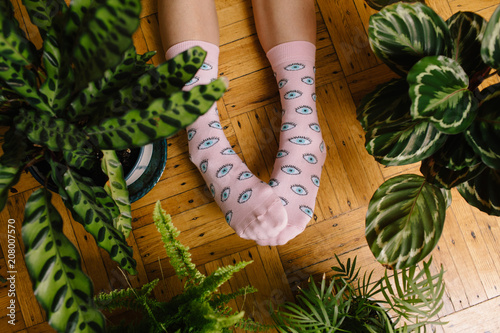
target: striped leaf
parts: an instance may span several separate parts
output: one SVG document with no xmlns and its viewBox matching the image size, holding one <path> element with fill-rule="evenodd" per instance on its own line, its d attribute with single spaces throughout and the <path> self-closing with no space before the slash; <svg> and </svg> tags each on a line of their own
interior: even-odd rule
<svg viewBox="0 0 500 333">
<path fill-rule="evenodd" d="M 380 12 L 371 16 L 369 22 L 369 39 L 371 47 L 377 57 L 384 61 L 393 71 L 404 77 L 412 66 L 422 58 L 431 55 L 451 55 L 453 47 L 451 36 L 446 23 L 430 8 L 420 3 L 409 4 L 400 2 L 383 8 Z"/>
<path fill-rule="evenodd" d="M 19 181 L 23 168 L 22 166 L 8 166 L 3 163 L 0 163 L 0 212 L 4 208 L 7 200 L 10 189 Z"/>
<path fill-rule="evenodd" d="M 107 251 L 110 255 L 111 259 L 117 262 L 121 267 L 132 275 L 136 274 L 136 262 L 133 258 L 132 249 L 126 242 L 125 238 L 117 229 L 113 227 L 113 220 L 115 216 L 112 213 L 117 211 L 116 207 L 108 207 L 112 202 L 108 195 L 102 187 L 95 186 L 90 178 L 83 177 L 68 168 L 63 177 L 63 181 L 64 191 L 63 196 L 67 198 L 66 206 L 70 209 L 75 220 L 82 224 L 87 231 L 95 238 L 97 245 Z"/>
<path fill-rule="evenodd" d="M 493 68 L 500 69 L 500 6 L 498 6 L 488 22 L 484 35 L 481 46 L 481 55 L 484 62 Z"/>
<path fill-rule="evenodd" d="M 467 181 L 467 182 L 460 184 L 457 188 L 462 197 L 471 205 L 490 215 L 500 216 L 500 193 L 498 189 L 500 188 L 500 171 L 489 168 L 487 168 L 476 177 Z"/>
<path fill-rule="evenodd" d="M 48 31 L 51 27 L 53 18 L 62 10 L 66 9 L 67 7 L 66 3 L 62 0 L 23 0 L 22 2 L 26 8 L 30 18 L 31 22 L 38 27 L 43 31 Z"/>
<path fill-rule="evenodd" d="M 71 150 L 67 150 L 63 151 L 64 160 L 68 166 L 78 169 L 83 168 L 88 170 L 93 168 L 98 162 L 97 157 L 96 159 L 97 153 L 93 147 L 88 147 L 85 145 L 82 147 L 77 149 Z"/>
<path fill-rule="evenodd" d="M 495 169 L 500 170 L 500 112 L 498 112 L 498 106 L 500 102 L 500 90 L 497 90 L 486 97 L 481 104 L 478 110 L 478 114 L 476 119 L 465 133 L 467 141 L 474 150 L 481 158 L 484 163 L 488 166 Z"/>
<path fill-rule="evenodd" d="M 407 80 L 410 86 L 409 93 L 412 100 L 411 114 L 414 119 L 424 119 L 431 122 L 436 128 L 445 133 L 450 134 L 456 134 L 462 132 L 469 127 L 476 115 L 477 105 L 477 101 L 472 92 L 468 90 L 469 80 L 466 73 L 455 60 L 442 56 L 430 56 L 422 59 L 414 65 L 408 73 Z"/>
<path fill-rule="evenodd" d="M 113 219 L 113 226 L 127 238 L 129 235 L 132 228 L 131 224 L 132 220 L 131 209 L 127 185 L 124 179 L 123 170 L 122 166 L 114 150 L 103 150 L 102 169 L 109 179 L 104 187 L 105 190 L 118 206 L 119 212 L 118 216 Z"/>
<path fill-rule="evenodd" d="M 48 105 L 57 113 L 66 108 L 73 92 L 74 82 L 75 80 L 74 73 L 68 58 L 60 46 L 58 40 L 58 35 L 54 29 L 51 29 L 45 36 L 43 47 L 43 62 L 47 78 L 40 88 L 40 92 L 45 98 Z"/>
<path fill-rule="evenodd" d="M 115 0 L 107 0 L 105 1 L 99 1 L 94 10 L 90 11 L 90 17 L 86 17 L 87 21 L 83 24 L 84 30 L 79 34 L 73 54 L 75 69 L 75 74 L 79 77 L 81 82 L 90 82 L 100 78 L 106 70 L 115 66 L 122 60 L 123 53 L 132 46 L 132 36 L 139 24 L 139 16 L 141 9 L 140 0 L 131 0 L 127 1 Z"/>
<path fill-rule="evenodd" d="M 394 79 L 386 83 L 379 85 L 373 92 L 366 95 L 361 101 L 357 109 L 357 118 L 366 132 L 378 127 L 387 127 L 412 121 L 410 110 L 411 101 L 408 94 L 409 87 L 405 79 Z"/>
<path fill-rule="evenodd" d="M 470 78 L 472 78 L 477 74 L 481 74 L 490 67 L 483 62 L 480 51 L 482 41 L 486 27 L 486 20 L 479 15 L 472 12 L 457 12 L 449 18 L 446 22 L 449 28 L 455 47 L 453 50 L 452 58 L 458 62 Z"/>
<path fill-rule="evenodd" d="M 55 118 L 32 109 L 24 110 L 15 118 L 16 128 L 27 136 L 32 142 L 46 147 L 53 151 L 70 150 L 81 148 L 86 142 L 86 135 L 75 125 L 71 124 L 64 119 L 60 118 Z"/>
<path fill-rule="evenodd" d="M 83 273 L 79 254 L 76 248 L 63 233 L 63 222 L 61 217 L 50 201 L 51 197 L 50 192 L 39 189 L 32 194 L 26 204 L 22 233 L 23 240 L 25 247 L 25 260 L 33 285 L 35 296 L 47 313 L 49 324 L 59 332 L 105 332 L 105 323 L 103 315 L 95 308 L 93 301 L 93 286 L 90 278 Z"/>
<path fill-rule="evenodd" d="M 106 119 L 99 125 L 85 128 L 86 133 L 90 136 L 90 140 L 102 149 L 111 149 L 118 150 L 142 146 L 172 135 L 195 121 L 197 117 L 205 113 L 222 95 L 227 87 L 224 80 L 219 79 L 207 85 L 197 86 L 187 92 L 182 91 L 173 94 L 167 98 L 158 99 L 152 102 L 147 109 L 130 111 L 123 116 Z"/>
<path fill-rule="evenodd" d="M 380 10 L 385 7 L 389 5 L 401 1 L 399 0 L 365 0 L 364 2 L 370 6 L 372 8 L 376 10 Z M 424 3 L 424 0 L 406 0 L 405 2 L 411 3 L 412 2 L 420 2 Z"/>
<path fill-rule="evenodd" d="M 418 162 L 430 156 L 434 153 L 443 145 L 447 137 L 430 123 L 421 121 L 410 121 L 412 122 L 399 123 L 392 126 L 375 128 L 367 132 L 365 136 L 366 140 L 365 146 L 368 152 L 380 163 L 386 165 L 403 165 Z"/>
<path fill-rule="evenodd" d="M 384 182 L 374 194 L 370 201 L 366 217 L 366 224 L 365 235 L 371 251 L 379 262 L 392 269 L 398 269 L 408 267 L 416 264 L 427 256 L 437 244 L 442 233 L 447 205 L 448 193 L 426 182 L 424 178 L 416 175 L 407 174 L 394 177 Z"/>
<path fill-rule="evenodd" d="M 460 133 L 462 134 L 448 136 L 446 142 L 440 150 L 433 155 L 439 164 L 449 169 L 458 171 L 479 164 L 481 160 L 480 156 L 476 154 L 471 146 L 467 142 L 464 133 Z"/>
<path fill-rule="evenodd" d="M 421 173 L 425 176 L 426 181 L 432 184 L 446 189 L 450 189 L 466 181 L 475 177 L 483 171 L 486 167 L 482 162 L 459 170 L 453 170 L 448 168 L 439 162 L 436 155 L 436 154 L 422 161 L 420 169 Z"/>
</svg>

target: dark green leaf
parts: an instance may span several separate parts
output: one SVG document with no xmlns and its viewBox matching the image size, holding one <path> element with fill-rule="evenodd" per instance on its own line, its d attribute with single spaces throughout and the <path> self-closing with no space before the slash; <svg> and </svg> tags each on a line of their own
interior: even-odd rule
<svg viewBox="0 0 500 333">
<path fill-rule="evenodd" d="M 64 119 L 52 117 L 32 109 L 24 110 L 15 118 L 16 128 L 23 133 L 34 143 L 45 146 L 54 151 L 68 150 L 72 150 L 80 148 L 84 146 L 87 140 L 85 134 L 75 125 L 71 124 Z"/>
<path fill-rule="evenodd" d="M 5 206 L 6 202 L 8 198 L 9 190 L 19 181 L 23 168 L 22 166 L 13 167 L 11 166 L 7 166 L 0 162 L 0 212 Z"/>
<path fill-rule="evenodd" d="M 385 7 L 389 5 L 401 1 L 399 0 L 365 0 L 366 4 L 367 4 L 372 8 L 376 10 L 380 10 Z M 406 0 L 405 2 L 411 3 L 412 2 L 419 2 L 424 3 L 424 0 Z"/>
<path fill-rule="evenodd" d="M 500 216 L 500 194 L 499 190 L 500 186 L 500 171 L 489 168 L 487 168 L 476 177 L 464 183 L 460 184 L 457 188 L 459 192 L 469 204 L 490 215 Z"/>
<path fill-rule="evenodd" d="M 500 101 L 500 91 L 495 91 L 483 100 L 478 110 L 478 114 L 476 119 L 465 133 L 467 141 L 478 155 L 481 156 L 482 161 L 488 166 L 495 169 L 500 170 L 500 113 L 498 108 Z"/>
<path fill-rule="evenodd" d="M 8 131 L 4 134 L 4 142 L 2 146 L 3 153 L 0 157 L 0 163 L 6 166 L 18 167 L 25 162 L 28 153 L 28 149 L 29 143 L 25 136 L 21 132 L 16 130 L 15 127 L 10 127 Z"/>
<path fill-rule="evenodd" d="M 489 66 L 483 62 L 480 51 L 481 43 L 486 27 L 486 20 L 479 15 L 472 12 L 457 12 L 449 18 L 446 22 L 449 28 L 451 36 L 454 42 L 455 47 L 453 50 L 453 54 L 452 58 L 458 62 L 470 78 L 472 77 L 477 73 L 483 73 Z"/>
<path fill-rule="evenodd" d="M 56 209 L 51 205 L 51 193 L 40 188 L 32 194 L 26 204 L 25 215 L 22 230 L 23 241 L 26 248 L 25 255 L 26 266 L 33 282 L 33 288 L 37 299 L 47 313 L 49 324 L 59 332 L 105 332 L 104 316 L 95 308 L 93 301 L 93 286 L 91 280 L 82 271 L 80 257 L 77 250 L 64 234 L 62 230 L 63 221 Z"/>
<path fill-rule="evenodd" d="M 490 66 L 496 69 L 500 69 L 500 6 L 498 6 L 488 22 L 484 35 L 481 46 L 481 54 L 484 62 Z"/>
<path fill-rule="evenodd" d="M 223 94 L 226 88 L 226 83 L 220 79 L 207 85 L 197 86 L 187 92 L 177 92 L 166 98 L 158 99 L 152 102 L 146 110 L 132 110 L 123 116 L 104 120 L 100 125 L 87 127 L 85 131 L 93 142 L 102 149 L 112 149 L 117 150 L 142 146 L 163 138 L 170 136 L 194 122 L 198 117 L 206 112 Z"/>
<path fill-rule="evenodd" d="M 62 10 L 65 10 L 67 7 L 66 3 L 62 0 L 23 0 L 22 2 L 26 8 L 29 15 L 32 23 L 38 27 L 43 31 L 48 31 L 51 27 L 53 18 Z"/>
<path fill-rule="evenodd" d="M 82 146 L 84 147 L 78 149 L 70 150 L 63 151 L 64 161 L 71 167 L 78 169 L 83 168 L 88 170 L 93 168 L 99 162 L 98 159 L 97 154 L 93 147 L 88 147 Z"/>
<path fill-rule="evenodd" d="M 427 256 L 438 242 L 443 229 L 447 204 L 446 197 L 442 190 L 426 182 L 423 177 L 408 174 L 394 177 L 384 182 L 374 194 L 370 201 L 366 218 L 366 226 L 365 233 L 368 244 L 372 252 L 379 262 L 388 267 L 397 269 L 414 265 Z"/>
<path fill-rule="evenodd" d="M 484 164 L 480 163 L 457 170 L 450 169 L 440 163 L 440 161 L 436 160 L 436 154 L 422 161 L 420 171 L 425 177 L 426 181 L 432 184 L 448 189 L 450 189 L 470 179 L 475 177 L 487 167 Z"/>
<path fill-rule="evenodd" d="M 136 262 L 133 258 L 132 249 L 126 242 L 125 238 L 117 229 L 113 227 L 113 217 L 112 213 L 117 211 L 116 206 L 108 207 L 109 203 L 114 203 L 108 199 L 109 197 L 102 187 L 95 186 L 91 179 L 81 176 L 70 169 L 65 172 L 63 182 L 68 202 L 65 205 L 70 209 L 75 220 L 82 224 L 87 231 L 95 238 L 97 245 L 107 251 L 112 259 L 118 263 L 122 268 L 131 274 L 136 274 Z"/>
<path fill-rule="evenodd" d="M 442 56 L 429 56 L 422 59 L 414 65 L 408 73 L 407 80 L 410 86 L 409 94 L 412 100 L 411 114 L 414 119 L 424 119 L 431 122 L 437 128 L 441 131 L 448 134 L 456 134 L 461 132 L 468 128 L 476 116 L 477 102 L 472 92 L 468 90 L 469 82 L 467 75 L 455 60 Z"/>
<path fill-rule="evenodd" d="M 379 13 L 370 16 L 369 35 L 370 44 L 376 56 L 385 62 L 392 70 L 401 75 L 405 76 L 412 66 L 423 57 L 431 55 L 451 55 L 453 47 L 451 36 L 446 24 L 432 9 L 420 3 L 409 4 L 401 2 L 383 8 Z"/>
</svg>

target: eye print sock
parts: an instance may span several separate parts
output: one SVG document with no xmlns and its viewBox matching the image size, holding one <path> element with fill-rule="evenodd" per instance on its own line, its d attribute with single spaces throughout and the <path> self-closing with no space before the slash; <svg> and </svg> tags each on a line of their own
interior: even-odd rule
<svg viewBox="0 0 500 333">
<path fill-rule="evenodd" d="M 317 194 L 319 188 L 321 172 L 326 156 L 325 146 L 318 121 L 316 109 L 315 80 L 315 44 L 303 41 L 294 41 L 274 46 L 267 54 L 277 80 L 283 112 L 279 148 L 271 177 L 270 184 L 281 200 L 288 214 L 288 226 L 275 237 L 258 241 L 258 245 L 283 245 L 301 233 L 312 218 Z"/>
<path fill-rule="evenodd" d="M 187 128 L 188 142 L 190 158 L 200 171 L 216 202 L 225 216 L 226 221 L 236 232 L 241 237 L 247 239 L 258 240 L 275 237 L 287 225 L 287 214 L 280 200 L 271 187 L 252 174 L 247 167 L 232 149 L 224 133 L 220 122 L 215 102 L 211 109 Z M 205 62 L 192 80 L 186 84 L 185 90 L 197 85 L 207 84 L 217 77 L 219 49 L 216 45 L 201 41 L 186 41 L 172 46 L 166 53 L 166 58 L 169 59 L 193 46 L 199 46 L 207 52 Z"/>
</svg>

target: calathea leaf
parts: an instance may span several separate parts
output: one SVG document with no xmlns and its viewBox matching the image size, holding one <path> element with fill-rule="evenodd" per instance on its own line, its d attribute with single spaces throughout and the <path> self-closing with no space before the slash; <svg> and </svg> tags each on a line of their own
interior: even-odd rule
<svg viewBox="0 0 500 333">
<path fill-rule="evenodd" d="M 468 128 L 476 116 L 477 102 L 472 92 L 468 90 L 469 82 L 467 75 L 458 63 L 453 59 L 442 56 L 430 56 L 422 59 L 414 65 L 408 73 L 407 80 L 410 86 L 409 94 L 412 100 L 411 114 L 414 119 L 424 119 L 433 123 L 433 125 L 441 131 L 448 134 L 456 134 L 461 132 Z"/>
<path fill-rule="evenodd" d="M 31 20 L 31 22 L 39 28 L 44 32 L 48 31 L 52 25 L 52 21 L 54 17 L 61 11 L 67 9 L 66 3 L 62 0 L 23 0 L 22 2 L 26 8 Z"/>
<path fill-rule="evenodd" d="M 438 188 L 426 182 L 424 178 L 416 175 L 404 174 L 390 179 L 383 183 L 374 194 L 370 201 L 366 217 L 366 224 L 365 235 L 371 251 L 379 262 L 392 269 L 399 269 L 414 265 L 426 257 L 439 241 L 444 225 L 448 194 L 444 194 L 444 190 Z"/>
<path fill-rule="evenodd" d="M 385 7 L 389 5 L 397 2 L 401 0 L 365 0 L 366 4 L 367 4 L 372 8 L 379 11 L 380 10 Z M 422 0 L 407 0 L 409 1 L 404 1 L 409 3 L 414 2 L 420 2 L 424 3 L 424 1 Z"/>
<path fill-rule="evenodd" d="M 95 150 L 92 146 L 88 145 L 84 145 L 83 147 L 77 149 L 71 150 L 67 150 L 63 151 L 64 160 L 67 164 L 69 166 L 74 168 L 79 169 L 83 168 L 88 170 L 91 169 L 98 163 L 97 154 Z"/>
<path fill-rule="evenodd" d="M 464 199 L 471 205 L 490 215 L 500 216 L 500 193 L 498 189 L 500 188 L 500 171 L 493 169 L 487 168 L 476 177 L 467 181 L 467 182 L 458 185 L 457 189 Z"/>
<path fill-rule="evenodd" d="M 453 50 L 452 58 L 458 62 L 470 78 L 472 77 L 477 73 L 482 73 L 490 67 L 485 64 L 481 57 L 480 49 L 486 26 L 486 20 L 482 17 L 472 12 L 457 12 L 449 18 L 446 22 L 449 28 L 451 36 L 454 42 L 455 47 Z"/>
<path fill-rule="evenodd" d="M 474 150 L 481 158 L 484 163 L 488 166 L 495 169 L 500 170 L 500 112 L 498 112 L 498 108 L 500 101 L 500 90 L 499 90 L 492 93 L 481 102 L 476 119 L 465 133 L 467 141 Z"/>
<path fill-rule="evenodd" d="M 63 221 L 56 209 L 51 205 L 51 193 L 40 188 L 32 194 L 26 204 L 25 215 L 22 230 L 23 241 L 25 246 L 25 259 L 29 274 L 33 282 L 33 286 L 36 298 L 48 314 L 48 323 L 59 332 L 105 332 L 105 326 L 104 316 L 95 307 L 93 301 L 93 286 L 91 280 L 82 271 L 80 258 L 77 250 L 64 234 L 62 230 Z"/>
<path fill-rule="evenodd" d="M 132 220 L 130 201 L 126 181 L 124 180 L 123 169 L 115 151 L 113 150 L 103 150 L 103 156 L 101 165 L 102 169 L 109 179 L 104 188 L 110 197 L 112 197 L 120 212 L 118 217 L 115 217 L 113 223 L 114 227 L 122 233 L 126 239 L 129 235 L 132 228 L 131 224 Z"/>
<path fill-rule="evenodd" d="M 442 148 L 434 154 L 435 159 L 439 161 L 439 164 L 452 170 L 460 170 L 471 167 L 481 162 L 480 156 L 475 153 L 473 149 L 468 143 L 463 132 L 459 134 L 448 136 L 446 141 Z"/>
<path fill-rule="evenodd" d="M 385 127 L 375 127 L 366 133 L 366 141 L 365 146 L 368 152 L 380 163 L 386 165 L 403 165 L 418 162 L 426 158 L 434 153 L 443 145 L 446 140 L 446 136 L 438 130 L 430 123 L 422 121 L 411 121 L 398 123 Z"/>
<path fill-rule="evenodd" d="M 369 26 L 369 39 L 371 47 L 377 57 L 384 61 L 393 71 L 404 77 L 412 66 L 423 57 L 431 55 L 451 55 L 453 47 L 451 36 L 446 23 L 430 8 L 420 3 L 409 4 L 401 2 L 383 8 L 380 12 L 375 14 L 370 17 Z"/>
<path fill-rule="evenodd" d="M 29 109 L 27 110 L 22 110 L 19 115 L 15 118 L 16 128 L 23 133 L 34 143 L 47 147 L 51 150 L 56 151 L 77 149 L 83 147 L 87 139 L 85 134 L 75 125 L 71 124 L 64 119 L 52 117 L 44 113 L 37 112 L 37 110 Z"/>
<path fill-rule="evenodd" d="M 29 143 L 24 134 L 19 131 L 14 128 L 16 127 L 10 127 L 3 137 L 4 141 L 2 147 L 3 153 L 0 157 L 0 161 L 3 165 L 17 167 L 24 163 L 29 152 Z"/>
<path fill-rule="evenodd" d="M 147 109 L 141 110 L 132 110 L 123 116 L 106 119 L 97 126 L 91 126 L 84 129 L 94 143 L 102 149 L 111 149 L 118 150 L 142 146 L 163 138 L 170 136 L 194 122 L 198 117 L 206 112 L 223 94 L 226 88 L 226 83 L 221 78 L 207 85 L 196 86 L 189 91 L 183 91 L 172 94 L 167 98 L 163 98 L 153 101 Z"/>
<path fill-rule="evenodd" d="M 378 127 L 389 127 L 393 125 L 412 121 L 410 110 L 411 101 L 408 92 L 409 87 L 405 79 L 394 79 L 386 83 L 379 85 L 372 93 L 368 94 L 362 99 L 360 104 L 357 108 L 357 118 L 366 132 Z"/>
<path fill-rule="evenodd" d="M 136 80 L 119 90 L 119 92 L 111 98 L 105 107 L 106 113 L 112 113 L 116 116 L 121 115 L 129 110 L 147 108 L 154 99 L 163 98 L 181 90 L 187 82 L 193 78 L 195 74 L 202 65 L 207 52 L 198 47 L 193 47 L 179 54 L 173 58 L 152 69 L 145 73 Z"/>
<path fill-rule="evenodd" d="M 19 180 L 24 166 L 10 166 L 3 164 L 5 163 L 0 163 L 0 212 L 5 206 L 6 202 L 8 198 L 9 191 Z"/>
<path fill-rule="evenodd" d="M 47 77 L 45 81 L 40 88 L 40 93 L 46 97 L 46 103 L 57 113 L 61 113 L 60 111 L 65 109 L 73 91 L 75 78 L 74 73 L 68 58 L 67 54 L 63 54 L 64 50 L 60 46 L 58 40 L 58 34 L 55 29 L 51 29 L 45 36 L 43 47 L 43 61 Z"/>
<path fill-rule="evenodd" d="M 106 70 L 115 66 L 122 60 L 123 53 L 132 46 L 132 36 L 139 24 L 139 16 L 141 9 L 140 0 L 132 0 L 124 2 L 119 0 L 108 0 L 97 4 L 94 8 L 87 22 L 83 26 L 86 28 L 79 34 L 73 54 L 76 75 L 81 78 L 81 82 L 90 82 L 100 78 Z"/>
<path fill-rule="evenodd" d="M 483 171 L 487 167 L 482 163 L 478 163 L 474 165 L 457 170 L 453 170 L 448 168 L 439 162 L 441 162 L 436 158 L 437 153 L 422 161 L 420 172 L 424 175 L 427 182 L 443 188 L 450 189 L 470 179 L 475 177 Z"/>
<path fill-rule="evenodd" d="M 66 205 L 70 210 L 75 220 L 82 224 L 87 231 L 95 238 L 97 245 L 107 251 L 112 259 L 118 263 L 122 268 L 131 274 L 136 274 L 136 262 L 133 258 L 132 249 L 128 246 L 124 237 L 113 225 L 114 213 L 118 212 L 117 206 L 109 207 L 113 203 L 102 187 L 95 186 L 90 178 L 83 177 L 68 168 L 63 177 L 63 188 L 58 188 L 63 191 L 62 196 L 67 198 Z"/>
<path fill-rule="evenodd" d="M 498 6 L 488 22 L 484 35 L 481 46 L 481 55 L 485 63 L 492 67 L 496 69 L 500 69 L 500 6 Z"/>
</svg>

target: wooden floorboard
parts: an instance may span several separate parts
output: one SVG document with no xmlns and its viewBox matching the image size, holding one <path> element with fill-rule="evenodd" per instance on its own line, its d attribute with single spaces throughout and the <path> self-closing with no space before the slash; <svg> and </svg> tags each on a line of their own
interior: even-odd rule
<svg viewBox="0 0 500 333">
<path fill-rule="evenodd" d="M 238 237 L 225 221 L 196 168 L 189 160 L 186 136 L 184 132 L 168 139 L 168 160 L 162 178 L 151 192 L 133 204 L 133 232 L 127 241 L 134 248 L 134 257 L 138 263 L 138 275 L 124 277 L 113 261 L 71 217 L 69 211 L 63 214 L 64 233 L 79 249 L 82 259 L 82 269 L 93 279 L 96 292 L 141 285 L 156 278 L 161 280 L 153 295 L 160 300 L 169 300 L 182 288 L 168 260 L 151 215 L 154 204 L 159 199 L 181 233 L 178 240 L 190 247 L 193 261 L 204 274 L 209 274 L 221 266 L 241 261 L 254 261 L 221 288 L 220 292 L 231 292 L 249 284 L 259 288 L 258 293 L 233 301 L 229 304 L 233 309 L 245 310 L 248 316 L 268 324 L 272 323 L 268 310 L 269 303 L 275 305 L 287 300 L 293 300 L 293 294 L 308 278 L 330 273 L 337 254 L 343 261 L 357 256 L 359 265 L 365 270 L 374 269 L 377 277 L 384 272 L 365 244 L 364 227 L 367 205 L 375 189 L 385 180 L 402 173 L 419 173 L 419 165 L 385 167 L 376 163 L 364 148 L 364 134 L 356 118 L 356 108 L 363 96 L 379 84 L 396 77 L 370 50 L 367 35 L 369 16 L 375 12 L 361 0 L 316 0 L 317 39 L 317 71 L 316 78 L 319 118 L 328 152 L 316 205 L 315 215 L 303 233 L 284 246 L 264 247 Z M 221 40 L 219 73 L 230 80 L 229 89 L 218 104 L 221 123 L 233 149 L 263 181 L 269 180 L 278 146 L 281 110 L 275 78 L 257 37 L 250 0 L 215 0 L 218 12 Z M 444 305 L 438 316 L 446 325 L 431 329 L 436 332 L 500 332 L 500 218 L 486 215 L 471 207 L 453 190 L 453 201 L 448 213 L 443 234 L 434 252 L 432 270 L 436 273 L 442 265 L 446 271 Z M 18 279 L 16 325 L 8 325 L 5 309 L 9 301 L 6 284 L 0 284 L 0 332 L 53 332 L 45 320 L 45 314 L 34 298 L 22 254 L 18 253 L 16 266 Z M 137 52 L 158 51 L 152 61 L 156 65 L 165 61 L 158 28 L 157 0 L 142 0 L 141 23 L 133 38 Z M 500 0 L 427 0 L 428 4 L 445 19 L 458 11 L 473 11 L 489 19 Z M 0 215 L 2 222 L 12 218 L 16 220 L 16 228 L 20 229 L 26 200 L 34 189 L 40 186 L 29 174 L 25 174 L 10 195 L 6 208 Z M 42 41 L 36 28 L 29 22 L 22 0 L 12 0 L 15 14 L 25 32 L 38 48 Z M 0 275 L 7 276 L 6 260 L 7 239 L 0 236 Z M 53 203 L 62 213 L 65 208 L 61 199 L 54 196 Z M 18 250 L 22 247 L 22 240 L 19 233 L 16 242 Z M 499 77 L 489 82 L 500 82 Z"/>
</svg>

